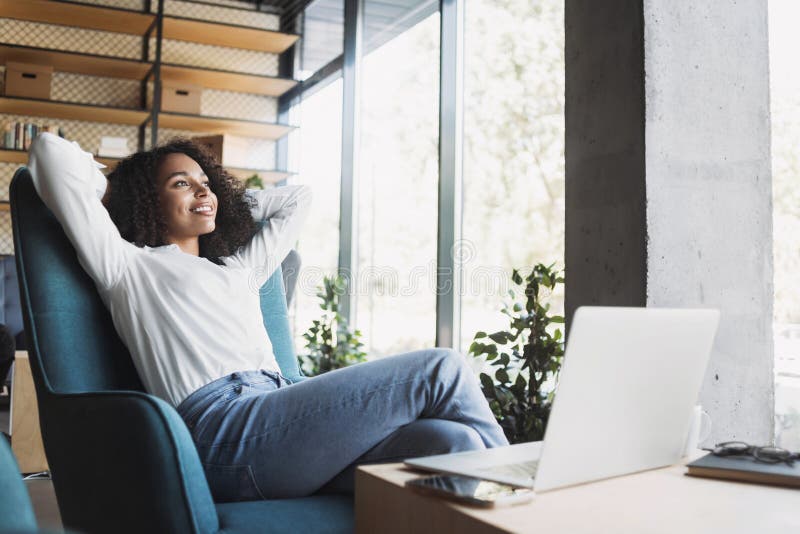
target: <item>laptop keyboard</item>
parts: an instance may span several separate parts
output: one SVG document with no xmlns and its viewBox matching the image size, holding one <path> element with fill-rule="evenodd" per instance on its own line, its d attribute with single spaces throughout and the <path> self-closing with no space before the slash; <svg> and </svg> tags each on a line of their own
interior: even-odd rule
<svg viewBox="0 0 800 534">
<path fill-rule="evenodd" d="M 529 478 L 533 479 L 535 476 L 539 461 L 534 459 L 533 461 L 523 462 L 511 464 L 497 465 L 482 469 L 478 471 L 488 474 L 501 475 L 523 478 Z"/>
</svg>

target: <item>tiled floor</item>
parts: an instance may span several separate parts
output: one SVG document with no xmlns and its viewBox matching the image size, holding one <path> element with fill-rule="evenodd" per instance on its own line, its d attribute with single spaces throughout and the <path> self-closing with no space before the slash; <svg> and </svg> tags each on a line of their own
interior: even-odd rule
<svg viewBox="0 0 800 534">
<path fill-rule="evenodd" d="M 50 480 L 28 480 L 26 483 L 33 505 L 39 528 L 43 529 L 62 530 L 62 524 L 52 483 Z"/>
</svg>

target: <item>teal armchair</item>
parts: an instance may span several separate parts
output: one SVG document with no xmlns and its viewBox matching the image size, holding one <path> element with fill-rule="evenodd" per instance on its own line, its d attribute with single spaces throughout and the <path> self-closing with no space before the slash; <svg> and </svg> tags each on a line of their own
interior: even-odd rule
<svg viewBox="0 0 800 534">
<path fill-rule="evenodd" d="M 24 324 L 39 406 L 42 435 L 62 518 L 66 528 L 89 533 L 163 533 L 350 532 L 353 528 L 353 500 L 349 496 L 321 495 L 295 499 L 214 504 L 195 446 L 182 419 L 170 405 L 144 391 L 127 350 L 116 333 L 109 314 L 59 224 L 36 194 L 29 172 L 24 166 L 16 172 L 10 187 L 13 230 Z M 261 293 L 264 319 L 283 375 L 301 380 L 291 340 L 280 269 L 266 283 Z"/>
<path fill-rule="evenodd" d="M 15 458 L 5 438 L 0 435 L 0 533 L 7 532 L 36 532 L 37 524 L 30 498 L 24 484 Z"/>
</svg>

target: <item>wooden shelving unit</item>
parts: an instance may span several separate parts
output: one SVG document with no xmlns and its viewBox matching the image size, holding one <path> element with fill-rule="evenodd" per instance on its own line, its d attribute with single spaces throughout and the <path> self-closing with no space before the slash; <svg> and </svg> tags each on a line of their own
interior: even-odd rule
<svg viewBox="0 0 800 534">
<path fill-rule="evenodd" d="M 0 149 L 0 161 L 21 164 L 27 163 L 28 159 L 28 152 L 23 150 L 5 149 Z"/>
<path fill-rule="evenodd" d="M 152 63 L 138 60 L 127 59 L 98 55 L 69 52 L 42 48 L 5 44 L 0 44 L 0 62 L 13 61 L 27 63 L 49 65 L 58 71 L 90 75 L 142 80 L 152 67 Z"/>
<path fill-rule="evenodd" d="M 290 132 L 294 127 L 285 125 L 255 121 L 247 121 L 238 119 L 220 118 L 204 116 L 162 112 L 159 116 L 159 126 L 169 128 L 216 134 L 228 133 L 241 136 L 265 138 L 276 140 Z"/>
<path fill-rule="evenodd" d="M 258 174 L 265 183 L 275 183 L 285 179 L 293 175 L 295 173 L 281 171 L 262 169 L 248 168 L 226 167 L 227 171 L 234 176 L 242 180 L 245 180 L 254 174 Z M 0 161 L 15 163 L 23 165 L 27 163 L 29 155 L 27 150 L 16 150 L 0 149 Z M 95 160 L 107 166 L 107 168 L 102 170 L 106 173 L 111 171 L 122 158 L 111 158 L 95 156 Z"/>
<path fill-rule="evenodd" d="M 21 164 L 27 164 L 29 156 L 29 152 L 27 150 L 5 149 L 0 149 L 0 161 Z M 108 158 L 95 156 L 94 159 L 99 162 L 107 166 L 110 171 L 120 160 L 120 158 Z"/>
<path fill-rule="evenodd" d="M 145 35 L 151 27 L 156 17 L 154 14 L 125 9 L 46 0 L 0 0 L 0 17 L 4 17 L 37 22 L 81 27 L 81 28 L 139 35 Z M 173 39 L 211 45 L 231 47 L 273 53 L 282 53 L 297 41 L 298 35 L 255 28 L 246 26 L 219 23 L 187 18 L 164 15 L 164 39 Z"/>
<path fill-rule="evenodd" d="M 135 125 L 139 125 L 148 119 L 149 112 L 144 110 L 107 107 L 94 105 L 66 102 L 15 97 L 0 97 L 0 113 L 37 116 L 51 118 Z"/>
<path fill-rule="evenodd" d="M 37 116 L 53 118 L 134 125 L 139 125 L 148 120 L 149 111 L 144 110 L 108 107 L 75 103 L 13 97 L 0 97 L 0 113 Z M 159 116 L 159 123 L 161 127 L 215 134 L 220 133 L 228 133 L 241 136 L 278 139 L 295 127 L 265 122 L 163 112 Z"/>
<path fill-rule="evenodd" d="M 281 171 L 258 169 L 251 169 L 231 167 L 226 167 L 227 172 L 243 181 L 245 180 L 254 174 L 258 174 L 264 182 L 272 184 L 288 178 L 294 175 L 296 173 Z"/>
<path fill-rule="evenodd" d="M 50 65 L 57 71 L 100 76 L 142 80 L 147 76 L 153 66 L 152 62 L 114 57 L 0 43 L 0 62 L 13 61 L 37 64 Z M 197 84 L 210 89 L 237 91 L 268 96 L 278 97 L 297 85 L 298 81 L 278 77 L 254 75 L 232 71 L 202 68 L 185 65 L 162 63 L 161 74 L 163 80 Z"/>
<path fill-rule="evenodd" d="M 0 17 L 143 36 L 143 57 L 139 60 L 27 46 L 0 43 L 0 63 L 11 61 L 49 65 L 56 71 L 89 75 L 139 80 L 144 92 L 146 83 L 158 76 L 161 80 L 196 84 L 205 88 L 240 92 L 277 97 L 292 89 L 298 82 L 291 79 L 175 64 L 148 60 L 147 41 L 157 35 L 158 14 L 61 0 L 0 0 Z M 227 134 L 276 140 L 293 130 L 293 126 L 268 122 L 195 115 L 143 109 L 129 109 L 58 101 L 13 97 L 0 97 L 0 113 L 35 116 L 48 118 L 135 125 L 140 128 L 140 144 L 146 128 L 157 117 L 158 127 L 212 134 Z M 280 54 L 297 42 L 299 35 L 161 14 L 163 39 L 171 39 Z M 255 169 L 232 169 L 230 173 L 245 178 L 257 172 L 265 181 L 280 181 L 292 173 Z M 0 150 L 0 161 L 27 162 L 27 152 L 15 150 Z M 111 167 L 119 160 L 96 158 Z"/>
<path fill-rule="evenodd" d="M 250 27 L 204 21 L 186 18 L 170 16 L 164 16 L 164 38 L 188 41 L 203 44 L 231 47 L 273 53 L 279 53 L 283 52 L 293 45 L 299 37 L 298 35 L 259 29 Z"/>
<path fill-rule="evenodd" d="M 10 18 L 35 22 L 73 26 L 89 29 L 139 35 L 144 35 L 155 21 L 155 15 L 132 10 L 125 9 L 46 0 L 0 0 L 0 17 Z"/>
<path fill-rule="evenodd" d="M 276 77 L 253 75 L 229 71 L 206 69 L 181 65 L 162 63 L 161 70 L 162 79 L 166 80 L 198 84 L 206 88 L 224 90 L 237 91 L 268 96 L 278 97 L 296 86 L 298 82 L 294 80 Z"/>
</svg>

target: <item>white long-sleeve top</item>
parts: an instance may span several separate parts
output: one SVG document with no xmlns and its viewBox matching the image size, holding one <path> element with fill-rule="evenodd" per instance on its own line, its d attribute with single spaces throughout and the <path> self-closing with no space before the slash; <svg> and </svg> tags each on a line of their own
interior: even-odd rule
<svg viewBox="0 0 800 534">
<path fill-rule="evenodd" d="M 75 249 L 80 263 L 93 280 L 103 301 L 110 312 L 117 331 L 130 352 L 135 366 L 146 390 L 177 407 L 191 393 L 214 380 L 237 371 L 258 369 L 279 370 L 268 335 L 263 325 L 258 289 L 277 268 L 290 250 L 309 211 L 311 196 L 308 186 L 285 186 L 262 191 L 247 191 L 257 202 L 252 217 L 265 223 L 248 244 L 232 255 L 222 258 L 224 265 L 182 252 L 177 245 L 141 248 L 123 239 L 100 200 L 108 182 L 99 169 L 103 167 L 77 144 L 44 132 L 36 138 L 30 148 L 29 167 L 36 191 L 61 224 Z"/>
</svg>

